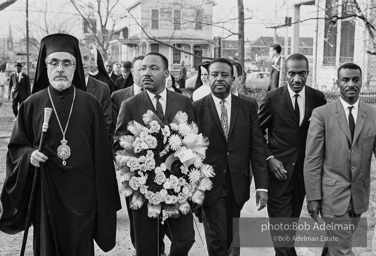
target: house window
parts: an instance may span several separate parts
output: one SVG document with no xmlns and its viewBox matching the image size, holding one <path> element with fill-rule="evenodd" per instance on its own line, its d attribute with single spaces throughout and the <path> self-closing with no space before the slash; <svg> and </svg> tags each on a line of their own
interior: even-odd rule
<svg viewBox="0 0 376 256">
<path fill-rule="evenodd" d="M 151 12 L 151 29 L 159 29 L 159 10 L 155 9 L 152 9 Z"/>
<path fill-rule="evenodd" d="M 178 50 L 174 48 L 173 49 L 173 64 L 179 64 L 181 60 L 181 52 Z"/>
<path fill-rule="evenodd" d="M 150 45 L 151 49 L 151 52 L 155 52 L 159 53 L 159 44 L 152 44 Z"/>
<path fill-rule="evenodd" d="M 341 39 L 340 52 L 339 63 L 341 64 L 349 62 L 353 62 L 354 52 L 355 30 L 355 22 L 352 20 L 342 20 L 341 23 Z M 351 3 L 353 1 L 349 0 L 351 1 L 343 1 L 342 17 L 353 13 Z"/>
<path fill-rule="evenodd" d="M 330 65 L 328 66 L 336 65 L 336 60 L 337 38 L 337 23 L 333 23 L 327 22 L 325 23 L 324 40 L 324 48 L 323 65 Z M 326 0 L 326 16 L 329 17 L 334 16 L 338 14 L 338 0 Z"/>
<path fill-rule="evenodd" d="M 175 10 L 174 9 L 173 14 L 174 30 L 181 30 L 181 10 Z"/>
<path fill-rule="evenodd" d="M 195 29 L 201 30 L 203 26 L 202 25 L 203 19 L 203 15 L 202 10 L 196 10 L 195 13 L 196 11 L 195 16 Z"/>
<path fill-rule="evenodd" d="M 323 64 L 330 66 L 340 65 L 347 62 L 353 62 L 354 57 L 355 27 L 354 21 L 350 19 L 342 19 L 335 22 L 336 23 L 328 22 L 325 23 L 325 31 L 324 38 L 325 36 L 324 49 Z M 347 15 L 352 14 L 353 10 L 352 5 L 352 0 L 342 0 L 341 8 L 342 7 L 341 15 L 339 9 L 339 0 L 326 0 L 326 17 L 332 17 L 337 16 L 344 17 Z M 338 57 L 337 50 L 339 46 L 339 55 Z"/>
</svg>

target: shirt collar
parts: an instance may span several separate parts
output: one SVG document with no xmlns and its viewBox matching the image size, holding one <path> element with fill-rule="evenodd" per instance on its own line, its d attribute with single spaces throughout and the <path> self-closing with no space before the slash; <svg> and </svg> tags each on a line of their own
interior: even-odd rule
<svg viewBox="0 0 376 256">
<path fill-rule="evenodd" d="M 164 100 L 166 101 L 167 99 L 167 91 L 165 87 L 164 89 L 159 95 L 162 97 L 159 99 Z M 156 94 L 152 93 L 148 90 L 146 90 L 151 100 L 153 100 Z"/>
<path fill-rule="evenodd" d="M 359 104 L 359 97 L 358 100 L 352 105 L 351 105 L 345 101 L 340 97 L 340 101 L 345 111 L 347 110 L 349 106 L 353 106 L 354 108 L 354 110 L 358 110 Z"/>
<path fill-rule="evenodd" d="M 294 97 L 296 93 L 292 90 L 288 84 L 285 86 L 287 86 L 290 97 L 291 98 L 293 98 Z M 301 96 L 303 99 L 305 96 L 305 85 L 302 90 L 298 93 L 300 97 Z"/>
<path fill-rule="evenodd" d="M 89 76 L 88 74 L 85 78 L 85 84 L 87 88 Z"/>
<path fill-rule="evenodd" d="M 215 96 L 214 95 L 213 93 L 211 94 L 213 99 L 216 106 L 219 105 L 222 100 L 222 99 L 219 98 Z M 232 94 L 230 93 L 224 100 L 231 106 Z"/>
<path fill-rule="evenodd" d="M 281 57 L 281 55 L 280 55 L 276 58 L 275 59 L 274 64 L 276 64 L 279 60 Z"/>
<path fill-rule="evenodd" d="M 134 92 L 135 94 L 141 92 L 141 89 L 143 89 L 139 86 L 135 84 L 133 84 L 134 88 Z"/>
</svg>

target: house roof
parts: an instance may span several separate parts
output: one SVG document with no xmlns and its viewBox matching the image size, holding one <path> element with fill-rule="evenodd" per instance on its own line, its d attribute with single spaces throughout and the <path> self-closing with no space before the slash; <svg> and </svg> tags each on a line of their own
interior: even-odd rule
<svg viewBox="0 0 376 256">
<path fill-rule="evenodd" d="M 140 0 L 131 5 L 127 8 L 128 11 L 134 8 L 140 4 L 145 1 L 148 1 L 146 0 Z M 214 5 L 212 6 L 216 6 L 218 4 L 213 0 L 205 0 L 208 2 L 212 4 Z"/>
<path fill-rule="evenodd" d="M 263 46 L 268 47 L 274 44 L 274 38 L 272 37 L 261 37 L 255 40 L 251 41 L 250 40 L 250 45 L 253 46 L 259 46 L 259 47 Z M 313 47 L 313 38 L 307 37 L 300 37 L 299 42 L 299 46 L 304 47 Z M 278 44 L 279 44 L 284 47 L 285 41 L 284 37 L 279 37 L 278 40 Z M 291 45 L 291 37 L 288 38 L 289 45 Z"/>
</svg>

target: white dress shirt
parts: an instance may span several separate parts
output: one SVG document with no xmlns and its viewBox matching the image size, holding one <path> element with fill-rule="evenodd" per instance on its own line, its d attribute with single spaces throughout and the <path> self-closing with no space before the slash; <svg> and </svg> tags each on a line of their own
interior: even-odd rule
<svg viewBox="0 0 376 256">
<path fill-rule="evenodd" d="M 160 104 L 161 103 L 163 111 L 164 116 L 166 112 L 167 96 L 167 92 L 166 87 L 159 95 L 161 96 L 159 100 Z M 156 109 L 156 101 L 155 94 L 151 93 L 150 91 L 146 90 L 147 93 L 155 109 Z"/>
<path fill-rule="evenodd" d="M 228 122 L 228 128 L 230 127 L 231 113 L 231 108 L 232 94 L 230 93 L 224 100 L 225 100 L 225 104 L 224 104 L 227 110 Z M 211 94 L 214 101 L 215 106 L 220 120 L 221 118 L 221 113 L 222 115 L 221 107 L 221 103 L 219 103 L 223 100 L 221 99 L 217 97 L 212 94 Z"/>
<path fill-rule="evenodd" d="M 340 97 L 340 101 L 344 109 L 347 122 L 349 122 L 348 118 L 349 112 L 348 106 L 353 106 L 353 108 L 351 112 L 354 118 L 355 125 L 356 123 L 358 114 L 359 106 L 359 99 L 352 105 L 351 105 L 345 101 Z"/>
<path fill-rule="evenodd" d="M 134 95 L 135 95 L 139 94 L 142 90 L 143 89 L 139 86 L 135 84 L 133 84 Z"/>
<path fill-rule="evenodd" d="M 300 117 L 299 124 L 300 126 L 304 118 L 305 112 L 305 85 L 302 90 L 297 94 L 299 94 L 298 101 L 300 113 Z M 295 97 L 296 93 L 291 89 L 289 85 L 287 85 L 288 90 L 292 104 L 292 105 L 295 110 Z"/>
</svg>

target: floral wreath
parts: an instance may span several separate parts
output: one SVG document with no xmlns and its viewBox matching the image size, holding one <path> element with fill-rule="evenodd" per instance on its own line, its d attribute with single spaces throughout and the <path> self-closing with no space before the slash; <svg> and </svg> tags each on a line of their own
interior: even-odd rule
<svg viewBox="0 0 376 256">
<path fill-rule="evenodd" d="M 136 210 L 140 209 L 146 200 L 149 218 L 161 218 L 163 223 L 168 217 L 178 217 L 180 213 L 185 214 L 189 213 L 191 209 L 189 201 L 202 206 L 206 191 L 211 190 L 213 184 L 210 178 L 214 177 L 214 171 L 211 165 L 203 164 L 206 151 L 209 145 L 209 140 L 198 133 L 198 126 L 194 123 L 188 124 L 188 114 L 179 111 L 171 124 L 164 125 L 158 117 L 149 109 L 142 117 L 146 127 L 135 121 L 129 122 L 127 129 L 133 135 L 124 135 L 120 137 L 119 142 L 121 149 L 116 152 L 116 164 L 121 176 L 122 191 L 127 197 L 131 195 L 130 208 Z"/>
</svg>

